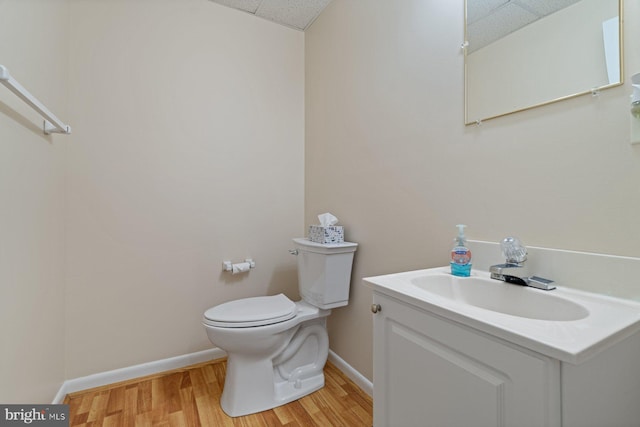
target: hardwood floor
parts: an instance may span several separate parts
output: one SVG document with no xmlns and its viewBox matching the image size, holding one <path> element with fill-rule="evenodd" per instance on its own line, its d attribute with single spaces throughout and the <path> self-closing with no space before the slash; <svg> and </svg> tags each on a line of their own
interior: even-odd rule
<svg viewBox="0 0 640 427">
<path fill-rule="evenodd" d="M 67 395 L 64 402 L 70 405 L 70 426 L 175 426 L 194 427 L 198 426 L 265 427 L 325 427 L 332 426 L 349 427 L 372 426 L 373 400 L 347 378 L 334 366 L 327 362 L 325 369 L 325 387 L 299 400 L 271 410 L 242 417 L 230 418 L 220 409 L 219 400 L 223 388 L 226 364 L 224 358 L 164 373 L 74 393 Z"/>
</svg>

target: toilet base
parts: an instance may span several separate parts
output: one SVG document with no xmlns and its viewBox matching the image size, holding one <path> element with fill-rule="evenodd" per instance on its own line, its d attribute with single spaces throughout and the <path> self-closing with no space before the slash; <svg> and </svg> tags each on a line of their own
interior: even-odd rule
<svg viewBox="0 0 640 427">
<path fill-rule="evenodd" d="M 220 401 L 221 407 L 226 414 L 232 417 L 242 416 L 264 411 L 295 401 L 324 387 L 324 374 L 322 373 L 314 376 L 292 382 L 286 380 L 270 384 L 273 388 L 271 393 L 254 393 L 255 389 L 250 392 L 237 389 L 230 393 L 224 393 L 228 390 L 225 386 Z"/>
<path fill-rule="evenodd" d="M 295 328 L 287 330 L 288 337 L 284 338 L 281 348 L 274 351 L 275 356 L 267 357 L 263 354 L 228 353 L 226 378 L 221 400 L 221 406 L 224 412 L 233 417 L 264 411 L 289 403 L 316 391 L 324 386 L 324 374 L 323 369 L 326 363 L 329 347 L 324 315 L 323 317 L 309 320 Z"/>
<path fill-rule="evenodd" d="M 302 301 L 297 303 L 297 315 L 292 319 L 274 324 L 257 327 L 239 328 L 228 328 L 205 325 L 210 340 L 228 353 L 224 388 L 220 400 L 221 409 L 232 418 L 268 410 L 289 403 L 324 387 L 324 367 L 328 358 L 329 345 L 326 327 L 326 317 L 330 314 L 330 310 L 321 310 Z"/>
<path fill-rule="evenodd" d="M 286 404 L 301 398 L 318 390 L 324 387 L 324 374 L 322 373 L 318 375 L 298 381 L 299 388 L 296 388 L 296 384 L 287 381 L 283 381 L 275 384 L 275 395 L 277 403 L 274 407 Z"/>
</svg>

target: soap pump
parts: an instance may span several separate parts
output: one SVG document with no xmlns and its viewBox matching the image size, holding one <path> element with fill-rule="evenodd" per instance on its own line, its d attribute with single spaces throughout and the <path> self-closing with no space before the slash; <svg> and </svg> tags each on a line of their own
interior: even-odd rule
<svg viewBox="0 0 640 427">
<path fill-rule="evenodd" d="M 466 238 L 464 232 L 466 225 L 460 224 L 456 226 L 458 229 L 458 234 L 455 240 L 455 245 L 451 252 L 451 260 L 450 264 L 451 268 L 451 274 L 455 276 L 467 277 L 470 276 L 471 268 L 471 251 L 466 246 Z"/>
</svg>

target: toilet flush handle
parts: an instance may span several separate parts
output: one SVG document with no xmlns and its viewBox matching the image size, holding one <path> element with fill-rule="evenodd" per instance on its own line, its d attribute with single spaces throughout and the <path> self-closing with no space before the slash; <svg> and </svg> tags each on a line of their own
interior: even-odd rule
<svg viewBox="0 0 640 427">
<path fill-rule="evenodd" d="M 291 250 L 290 248 L 289 252 L 290 254 L 295 255 L 297 256 L 298 254 L 298 250 L 296 249 Z"/>
</svg>

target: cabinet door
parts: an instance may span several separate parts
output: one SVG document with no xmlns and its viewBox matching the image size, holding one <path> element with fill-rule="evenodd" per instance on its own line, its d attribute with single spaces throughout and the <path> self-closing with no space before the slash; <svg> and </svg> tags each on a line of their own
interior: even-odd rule
<svg viewBox="0 0 640 427">
<path fill-rule="evenodd" d="M 374 303 L 381 305 L 381 311 L 374 316 L 374 426 L 379 427 L 480 427 L 488 426 L 521 427 L 558 427 L 560 423 L 560 385 L 559 362 L 544 356 L 507 343 L 470 328 L 444 319 L 382 294 L 374 293 Z"/>
</svg>

